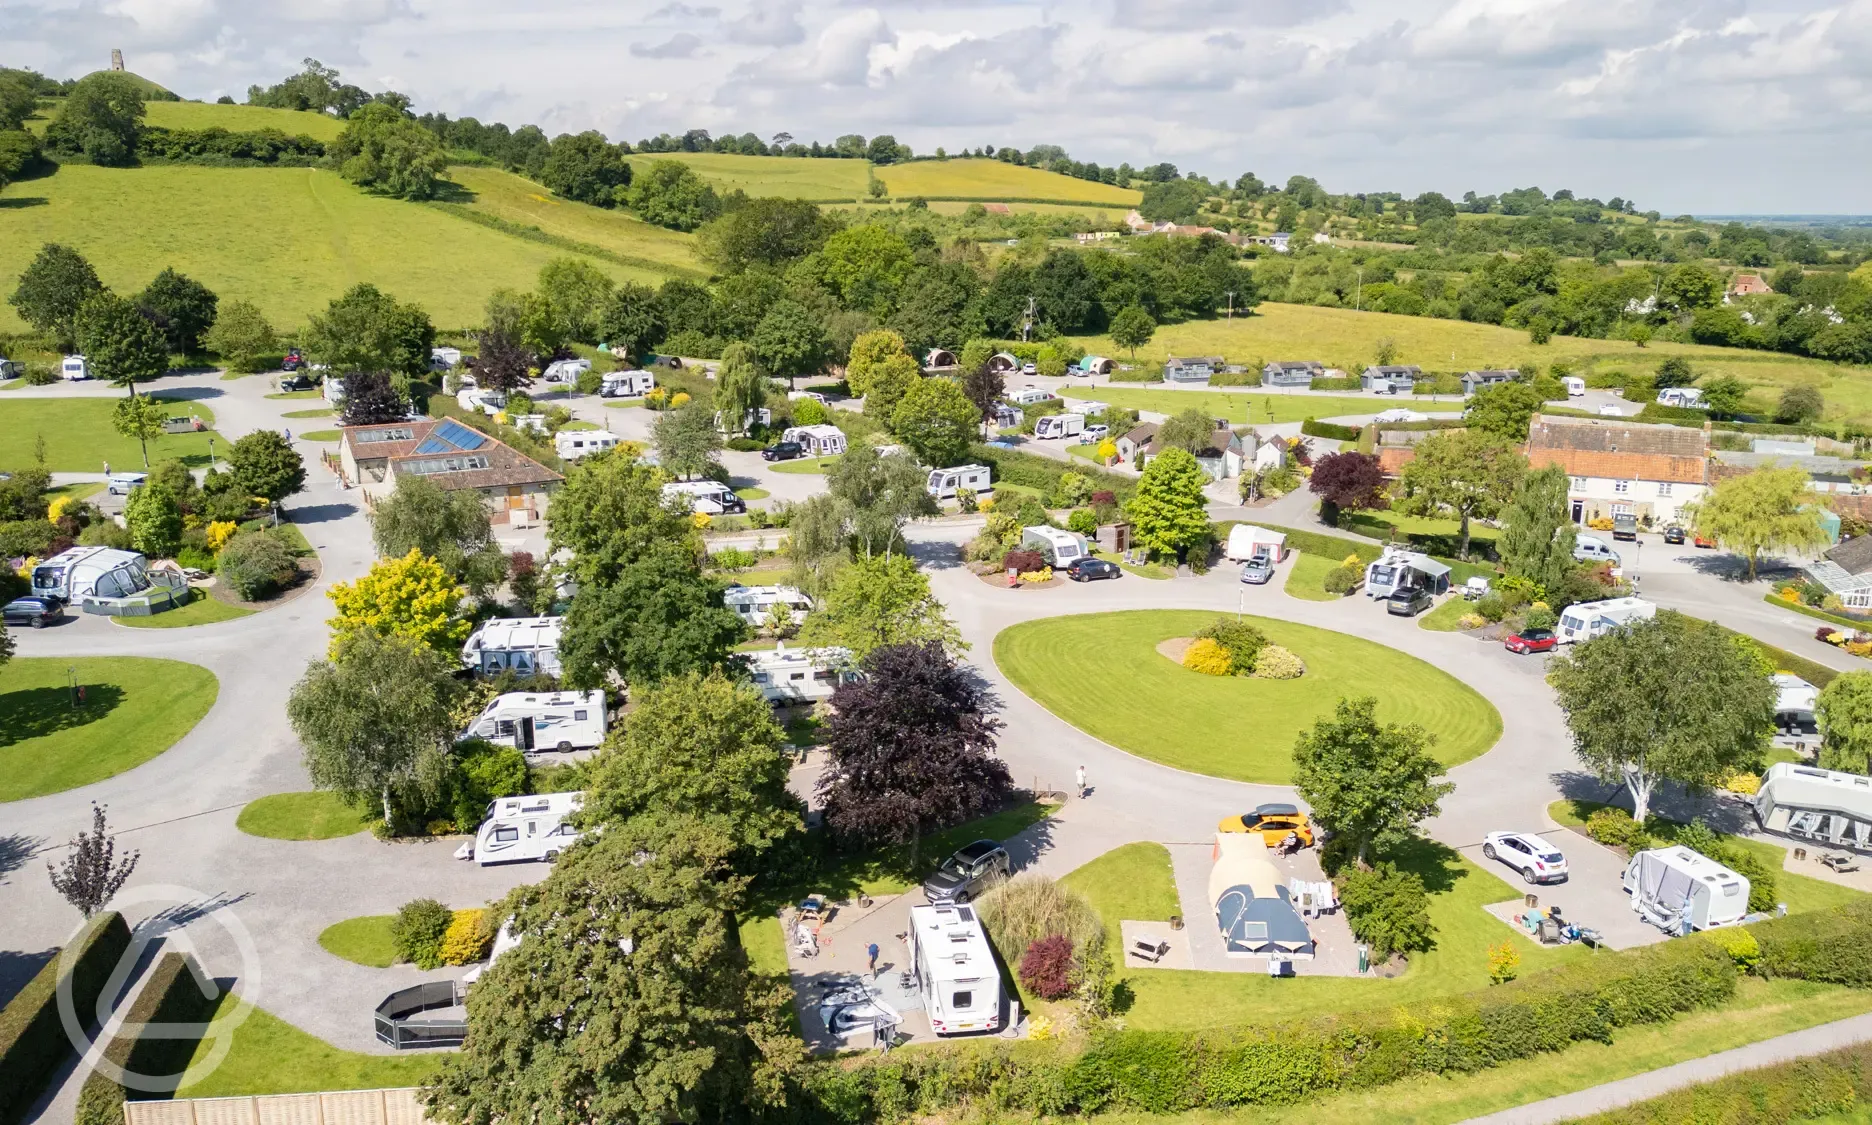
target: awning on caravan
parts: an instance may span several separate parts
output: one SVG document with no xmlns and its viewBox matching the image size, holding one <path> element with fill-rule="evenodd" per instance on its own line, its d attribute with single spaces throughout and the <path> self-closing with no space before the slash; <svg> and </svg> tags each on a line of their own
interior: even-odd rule
<svg viewBox="0 0 1872 1125">
<path fill-rule="evenodd" d="M 1238 956 L 1271 956 L 1293 959 L 1311 959 L 1316 948 L 1311 933 L 1290 901 L 1288 888 L 1267 854 L 1266 846 L 1258 834 L 1218 833 L 1215 846 L 1215 861 L 1207 888 L 1227 954 Z"/>
</svg>

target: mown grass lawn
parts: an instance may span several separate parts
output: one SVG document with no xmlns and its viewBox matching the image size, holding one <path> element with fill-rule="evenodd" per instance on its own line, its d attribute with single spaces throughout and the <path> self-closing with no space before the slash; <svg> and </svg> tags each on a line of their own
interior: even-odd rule
<svg viewBox="0 0 1872 1125">
<path fill-rule="evenodd" d="M 336 956 L 367 967 L 386 968 L 396 963 L 397 955 L 391 930 L 394 915 L 372 915 L 347 919 L 328 926 L 319 934 L 318 941 L 322 948 Z"/>
<path fill-rule="evenodd" d="M 84 658 L 15 658 L 0 667 L 0 803 L 55 793 L 111 777 L 161 754 L 193 728 L 215 703 L 219 687 L 217 678 L 205 668 L 175 660 L 134 657 Z M 74 709 L 68 681 L 72 675 L 85 692 L 85 703 Z"/>
<path fill-rule="evenodd" d="M 776 462 L 768 466 L 774 472 L 793 474 L 823 474 L 828 471 L 831 465 L 839 460 L 839 455 L 825 457 L 796 459 L 788 461 Z"/>
<path fill-rule="evenodd" d="M 1469 604 L 1459 595 L 1449 595 L 1433 609 L 1419 617 L 1418 624 L 1420 628 L 1432 631 L 1453 632 L 1458 631 L 1458 621 L 1469 609 Z"/>
<path fill-rule="evenodd" d="M 1438 737 L 1432 753 L 1452 765 L 1483 753 L 1501 736 L 1501 719 L 1492 704 L 1453 677 L 1416 658 L 1355 636 L 1267 618 L 1248 619 L 1274 642 L 1292 650 L 1307 663 L 1307 674 L 1291 682 L 1204 676 L 1173 663 L 1154 650 L 1161 640 L 1194 634 L 1218 616 L 1214 611 L 1151 610 L 1055 617 L 1016 625 L 996 635 L 995 662 L 1018 687 L 1064 720 L 1126 751 L 1175 767 L 1234 780 L 1282 784 L 1291 780 L 1291 750 L 1297 735 L 1331 713 L 1341 697 L 1374 695 L 1381 721 L 1417 723 Z"/>
<path fill-rule="evenodd" d="M 341 432 L 337 429 L 324 429 L 303 432 L 297 436 L 302 440 L 310 442 L 337 442 L 341 436 Z"/>
<path fill-rule="evenodd" d="M 290 419 L 312 419 L 332 417 L 336 415 L 336 410 L 329 408 L 291 411 L 284 413 L 282 417 Z"/>
<path fill-rule="evenodd" d="M 1124 920 L 1167 922 L 1180 908 L 1169 849 L 1156 842 L 1138 842 L 1121 846 L 1071 872 L 1061 882 L 1086 897 L 1105 923 L 1109 946 L 1117 963 L 1123 964 L 1120 922 Z"/>
<path fill-rule="evenodd" d="M 1345 596 L 1326 592 L 1323 586 L 1324 578 L 1340 564 L 1319 556 L 1297 552 L 1283 588 L 1286 594 L 1301 600 L 1316 601 L 1337 601 Z"/>
<path fill-rule="evenodd" d="M 1387 404 L 1379 400 L 1346 396 L 1272 394 L 1260 391 L 1189 391 L 1115 385 L 1100 386 L 1070 397 L 1092 398 L 1128 409 L 1174 414 L 1194 408 L 1217 418 L 1225 418 L 1235 424 L 1272 424 L 1351 415 L 1372 415 L 1386 408 Z"/>
<path fill-rule="evenodd" d="M 1396 528 L 1400 538 L 1414 534 L 1446 536 L 1455 541 L 1460 537 L 1460 523 L 1456 520 L 1406 515 L 1388 510 L 1341 513 L 1341 526 L 1346 530 L 1384 541 L 1390 540 L 1392 529 Z M 1471 543 L 1493 542 L 1500 534 L 1499 529 L 1487 526 L 1477 521 L 1471 521 Z M 1472 558 L 1476 552 L 1472 545 Z"/>
<path fill-rule="evenodd" d="M 0 433 L 7 435 L 0 443 L 0 471 L 23 469 L 35 464 L 36 439 L 44 437 L 47 469 L 56 472 L 102 472 L 105 461 L 117 472 L 143 470 L 143 455 L 139 443 L 118 433 L 112 422 L 116 397 L 0 399 Z M 148 442 L 150 464 L 175 457 L 194 467 L 206 466 L 215 418 L 212 409 L 200 401 L 175 401 L 168 405 L 171 416 L 198 415 L 208 428 L 204 431 L 162 435 Z M 224 440 L 218 444 L 223 453 L 231 444 Z M 0 259 L 7 251 L 0 244 Z M 152 397 L 163 398 L 159 390 Z"/>
<path fill-rule="evenodd" d="M 212 1072 L 186 1075 L 178 1097 L 219 1097 L 319 1091 L 405 1087 L 425 1083 L 440 1064 L 436 1054 L 382 1055 L 346 1051 L 300 1029 L 256 1006 L 231 1034 L 231 1047 Z M 214 1020 L 231 1019 L 241 1003 L 238 993 L 230 992 L 221 999 Z M 190 1064 L 192 1069 L 205 1064 L 218 1044 L 213 1037 L 202 1039 Z"/>
<path fill-rule="evenodd" d="M 147 617 L 135 617 L 129 616 L 112 618 L 118 625 L 134 628 L 157 629 L 179 628 L 221 622 L 250 615 L 255 611 L 214 598 L 206 589 L 192 588 L 189 602 L 181 607 Z"/>
<path fill-rule="evenodd" d="M 373 813 L 355 808 L 332 791 L 319 790 L 274 794 L 256 799 L 245 806 L 237 818 L 237 829 L 250 835 L 283 840 L 321 840 L 351 835 L 367 829 L 375 818 Z"/>
</svg>

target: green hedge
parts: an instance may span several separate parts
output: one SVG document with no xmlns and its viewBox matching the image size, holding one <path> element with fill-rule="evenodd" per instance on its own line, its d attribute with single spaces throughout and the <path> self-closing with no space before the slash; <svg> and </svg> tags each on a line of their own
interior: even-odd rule
<svg viewBox="0 0 1872 1125">
<path fill-rule="evenodd" d="M 1778 1125 L 1786 1122 L 1821 1118 L 1861 1109 L 1872 1099 L 1872 1043 L 1863 1043 L 1806 1058 L 1728 1076 L 1575 1121 L 1575 1125 Z"/>
<path fill-rule="evenodd" d="M 1270 524 L 1256 523 L 1252 521 L 1226 521 L 1218 526 L 1218 536 L 1225 542 L 1229 531 L 1238 522 L 1247 522 L 1286 535 L 1289 548 L 1340 564 L 1349 555 L 1357 555 L 1361 562 L 1368 563 L 1376 560 L 1383 552 L 1382 545 L 1316 532 Z"/>
<path fill-rule="evenodd" d="M 1354 376 L 1338 377 L 1315 376 L 1310 380 L 1310 389 L 1317 391 L 1354 391 L 1362 389 L 1362 379 Z"/>
<path fill-rule="evenodd" d="M 1321 422 L 1309 417 L 1302 422 L 1301 431 L 1304 435 L 1345 441 L 1356 441 L 1359 435 L 1359 427 Z"/>
<path fill-rule="evenodd" d="M 0 1122 L 17 1121 L 39 1096 L 49 1076 L 75 1051 L 62 1025 L 57 998 L 63 953 L 50 961 L 0 1012 L 0 1073 L 6 1080 L 0 1083 Z M 67 986 L 76 1012 L 88 1023 L 107 980 L 130 946 L 130 932 L 121 915 L 111 911 L 97 916 L 73 938 Z"/>
<path fill-rule="evenodd" d="M 149 1024 L 206 1024 L 212 1019 L 219 996 L 207 997 L 196 977 L 199 970 L 187 955 L 173 952 L 161 955 L 128 1013 L 118 1035 L 105 1046 L 103 1058 L 130 1073 L 149 1077 L 178 1076 L 186 1069 L 201 1035 L 169 1035 L 141 1036 L 141 1031 Z M 81 1088 L 75 1119 L 76 1125 L 121 1125 L 127 1092 L 117 1081 L 94 1069 Z M 145 1092 L 138 1100 L 151 1096 Z"/>
<path fill-rule="evenodd" d="M 1761 951 L 1761 959 L 1754 971 L 1766 977 L 1784 977 L 1861 988 L 1872 987 L 1872 941 L 1867 940 L 1868 931 L 1872 931 L 1872 901 L 1856 900 L 1830 910 L 1771 920 L 1751 927 Z"/>
<path fill-rule="evenodd" d="M 1797 602 L 1790 602 L 1776 594 L 1771 593 L 1763 596 L 1763 602 L 1780 609 L 1785 609 L 1846 628 L 1861 630 L 1872 628 L 1872 617 L 1864 618 L 1854 618 L 1832 613 Z"/>
<path fill-rule="evenodd" d="M 1065 472 L 1075 472 L 1090 481 L 1093 491 L 1112 491 L 1121 502 L 1136 491 L 1137 478 L 1112 473 L 1099 468 L 1090 461 L 1080 461 L 1070 464 L 1053 459 L 1011 450 L 1001 450 L 977 443 L 971 445 L 968 456 L 971 462 L 991 466 L 993 481 L 1035 488 L 1049 494 L 1056 491 L 1059 479 Z"/>
</svg>

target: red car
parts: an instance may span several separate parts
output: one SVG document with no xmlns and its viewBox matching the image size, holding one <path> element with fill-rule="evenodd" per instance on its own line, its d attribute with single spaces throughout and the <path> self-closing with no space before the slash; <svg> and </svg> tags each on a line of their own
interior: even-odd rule
<svg viewBox="0 0 1872 1125">
<path fill-rule="evenodd" d="M 1504 638 L 1504 646 L 1508 651 L 1520 654 L 1527 654 L 1552 651 L 1556 647 L 1557 641 L 1553 632 L 1548 629 L 1525 629 L 1518 633 L 1512 634 Z"/>
<path fill-rule="evenodd" d="M 1715 549 L 1718 545 L 1715 541 L 1696 535 L 1693 539 L 1693 544 L 1695 548 L 1704 549 Z"/>
</svg>

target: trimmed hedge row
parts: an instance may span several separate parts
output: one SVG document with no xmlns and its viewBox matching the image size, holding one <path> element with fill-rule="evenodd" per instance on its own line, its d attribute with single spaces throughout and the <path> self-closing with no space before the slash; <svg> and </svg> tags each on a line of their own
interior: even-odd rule
<svg viewBox="0 0 1872 1125">
<path fill-rule="evenodd" d="M 1095 491 L 1111 491 L 1121 502 L 1136 491 L 1137 479 L 1103 470 L 1089 462 L 1067 463 L 1017 451 L 996 449 L 977 443 L 970 446 L 969 457 L 972 462 L 990 466 L 994 481 L 1038 489 L 1047 494 L 1056 492 L 1059 479 L 1065 472 L 1074 472 L 1087 479 Z"/>
<path fill-rule="evenodd" d="M 141 1036 L 147 1024 L 205 1024 L 212 1019 L 220 995 L 206 996 L 196 978 L 199 970 L 185 953 L 163 953 L 126 1016 L 120 1031 L 104 1048 L 103 1058 L 130 1073 L 151 1077 L 181 1076 L 196 1049 L 199 1036 Z M 113 1079 L 94 1069 L 81 1088 L 75 1118 L 76 1125 L 119 1125 L 124 1120 L 123 1103 L 129 1098 L 126 1089 Z"/>
<path fill-rule="evenodd" d="M 1302 422 L 1301 431 L 1304 435 L 1344 441 L 1354 441 L 1359 438 L 1360 427 L 1322 422 L 1309 417 Z"/>
<path fill-rule="evenodd" d="M 1863 1043 L 1806 1058 L 1736 1074 L 1575 1121 L 1573 1125 L 1781 1125 L 1786 1122 L 1826 1117 L 1859 1109 L 1872 1099 L 1872 1045 Z"/>
<path fill-rule="evenodd" d="M 38 1097 L 51 1074 L 74 1049 L 62 1025 L 57 997 L 61 982 L 60 967 L 63 956 L 55 956 L 0 1012 L 0 1072 L 7 1080 L 0 1083 L 0 1123 L 17 1121 Z M 73 950 L 67 984 L 76 1013 L 88 1023 L 110 975 L 129 948 L 131 934 L 121 915 L 111 911 L 94 917 L 67 948 Z"/>
<path fill-rule="evenodd" d="M 1861 988 L 1872 988 L 1872 942 L 1866 938 L 1872 927 L 1872 901 L 1856 900 L 1828 911 L 1804 913 L 1751 926 L 1762 955 L 1754 971 L 1767 978 L 1784 977 Z"/>
</svg>

